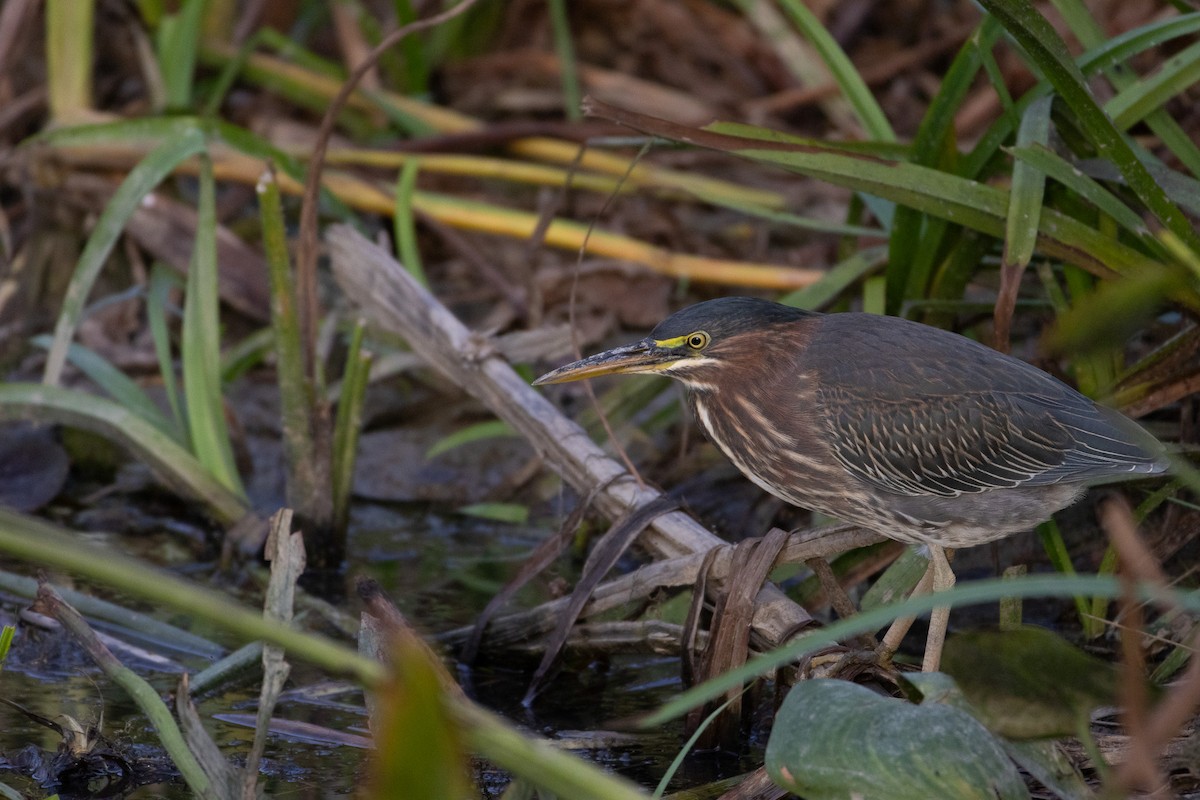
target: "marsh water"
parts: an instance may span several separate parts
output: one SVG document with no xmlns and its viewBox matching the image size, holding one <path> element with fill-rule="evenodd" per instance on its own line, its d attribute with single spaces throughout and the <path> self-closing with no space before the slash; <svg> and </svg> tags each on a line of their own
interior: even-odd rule
<svg viewBox="0 0 1200 800">
<path fill-rule="evenodd" d="M 661 704 L 681 689 L 678 657 L 648 653 L 567 653 L 560 670 L 532 706 L 520 703 L 536 662 L 529 651 L 484 652 L 476 666 L 468 669 L 449 660 L 470 695 L 526 730 L 549 738 L 585 758 L 653 789 L 685 740 L 682 724 L 669 724 L 644 733 L 630 730 L 626 721 Z M 363 575 L 377 578 L 401 611 L 429 637 L 469 624 L 550 528 L 483 520 L 423 504 L 396 506 L 361 504 L 356 511 L 344 581 Z M 364 783 L 368 751 L 336 740 L 335 733 L 368 736 L 362 692 L 302 664 L 294 664 L 288 687 L 275 712 L 280 727 L 271 735 L 262 768 L 262 785 L 267 794 L 317 798 L 350 796 Z M 62 721 L 65 716 L 97 726 L 107 741 L 146 767 L 172 772 L 153 730 L 142 713 L 81 654 L 65 635 L 21 624 L 14 651 L 0 678 L 2 696 L 47 719 Z M 252 722 L 258 698 L 257 669 L 199 695 L 196 703 L 210 733 L 227 757 L 240 764 L 253 739 Z M 124 661 L 168 697 L 184 670 L 194 674 L 212 662 L 212 654 L 182 651 L 147 641 L 135 631 L 98 623 L 97 628 L 133 649 L 115 648 Z M 38 749 L 53 753 L 61 736 L 8 706 L 0 706 L 0 754 L 15 760 Z M 752 740 L 743 754 L 703 753 L 689 758 L 673 786 L 694 785 L 739 774 L 761 763 L 761 746 Z M 548 587 L 573 582 L 580 558 L 561 558 L 551 575 L 523 591 L 517 602 L 522 608 L 550 597 Z M 181 781 L 146 784 L 126 796 L 180 798 L 192 796 Z M 94 535 L 112 545 L 153 547 L 161 551 L 184 545 L 165 532 L 133 544 L 112 533 Z M 477 776 L 482 797 L 498 797 L 510 781 L 506 775 L 481 768 Z M 94 590 L 99 594 L 188 629 L 190 618 Z M 28 600 L 0 592 L 0 622 L 13 623 Z M 9 773 L 0 773 L 1 780 L 33 797 L 45 796 L 34 780 Z M 217 580 L 214 563 L 189 566 L 186 571 L 194 580 Z M 238 644 L 204 625 L 192 629 L 229 651 Z M 350 615 L 357 613 L 354 599 L 346 595 L 327 599 Z"/>
</svg>

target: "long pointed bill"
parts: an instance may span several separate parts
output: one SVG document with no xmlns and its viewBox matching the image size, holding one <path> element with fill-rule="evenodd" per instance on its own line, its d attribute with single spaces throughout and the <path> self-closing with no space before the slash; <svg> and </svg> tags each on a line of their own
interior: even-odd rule
<svg viewBox="0 0 1200 800">
<path fill-rule="evenodd" d="M 674 362 L 679 357 L 658 347 L 649 338 L 633 344 L 612 349 L 563 366 L 544 375 L 534 381 L 532 385 L 540 385 L 562 383 L 612 374 L 625 374 L 657 371 Z"/>
</svg>

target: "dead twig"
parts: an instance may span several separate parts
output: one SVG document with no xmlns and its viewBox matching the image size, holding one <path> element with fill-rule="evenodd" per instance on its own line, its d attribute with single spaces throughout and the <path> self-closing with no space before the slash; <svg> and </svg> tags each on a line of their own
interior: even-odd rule
<svg viewBox="0 0 1200 800">
<path fill-rule="evenodd" d="M 528 707 L 544 687 L 549 672 L 565 645 L 571 629 L 595 588 L 642 531 L 657 517 L 678 508 L 677 500 L 664 496 L 633 510 L 611 526 L 589 554 L 580 578 L 569 598 L 569 604 L 559 618 L 554 631 L 548 642 L 541 661 L 534 674 L 522 703 Z"/>
<path fill-rule="evenodd" d="M 729 580 L 734 545 L 723 543 L 713 549 L 686 556 L 658 561 L 598 586 L 581 612 L 583 617 L 593 616 L 624 606 L 644 602 L 653 595 L 692 586 L 706 578 L 718 584 Z M 815 557 L 823 558 L 882 541 L 878 535 L 850 525 L 794 532 L 788 538 L 776 564 L 804 562 Z M 488 626 L 487 641 L 491 647 L 509 646 L 543 634 L 552 628 L 569 601 L 565 598 L 557 598 L 532 609 L 495 618 Z M 438 639 L 449 646 L 459 646 L 471 635 L 473 627 L 466 627 L 444 632 Z"/>
<path fill-rule="evenodd" d="M 1126 674 L 1122 680 L 1125 723 L 1129 734 L 1129 756 L 1116 775 L 1115 782 L 1122 792 L 1137 789 L 1156 792 L 1166 785 L 1157 757 L 1200 705 L 1200 660 L 1193 656 L 1182 679 L 1177 681 L 1153 709 L 1149 709 L 1144 685 L 1144 657 L 1141 650 L 1142 629 L 1139 605 L 1135 607 L 1132 590 L 1133 581 L 1166 590 L 1167 576 L 1138 535 L 1132 511 L 1124 497 L 1118 495 L 1104 501 L 1100 508 L 1100 520 L 1120 558 L 1123 580 L 1128 582 L 1124 595 L 1126 610 L 1138 609 L 1138 617 L 1122 633 L 1123 670 Z"/>
</svg>

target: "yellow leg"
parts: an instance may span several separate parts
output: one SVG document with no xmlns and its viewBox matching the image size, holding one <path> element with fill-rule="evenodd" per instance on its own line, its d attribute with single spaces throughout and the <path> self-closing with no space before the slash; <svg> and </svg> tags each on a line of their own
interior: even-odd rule
<svg viewBox="0 0 1200 800">
<path fill-rule="evenodd" d="M 936 672 L 939 668 L 942 651 L 947 631 L 950 610 L 949 606 L 940 606 L 932 609 L 926 648 L 922 668 L 922 672 Z M 957 580 L 950 565 L 947 551 L 942 548 L 930 545 L 931 560 L 930 569 L 932 576 L 932 591 L 936 593 L 952 588 Z"/>
<path fill-rule="evenodd" d="M 889 662 L 899 647 L 915 620 L 915 617 L 902 617 L 895 620 L 889 628 L 876 651 L 881 663 L 885 664 Z M 930 592 L 934 579 L 934 566 L 932 559 L 929 567 L 911 592 L 910 598 Z"/>
<path fill-rule="evenodd" d="M 946 551 L 940 547 L 929 545 L 930 563 L 925 573 L 909 596 L 914 597 L 930 592 L 937 592 L 953 587 L 955 579 Z M 922 671 L 931 672 L 938 670 L 949 618 L 949 607 L 936 607 L 931 614 L 930 624 Z M 877 650 L 881 663 L 887 663 L 892 658 L 914 621 L 913 616 L 898 619 L 890 626 Z"/>
</svg>

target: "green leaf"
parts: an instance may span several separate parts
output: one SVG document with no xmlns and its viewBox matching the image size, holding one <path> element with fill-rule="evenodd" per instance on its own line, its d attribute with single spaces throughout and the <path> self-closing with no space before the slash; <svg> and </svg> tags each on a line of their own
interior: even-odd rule
<svg viewBox="0 0 1200 800">
<path fill-rule="evenodd" d="M 471 443 L 496 438 L 508 438 L 518 436 L 509 424 L 501 420 L 491 420 L 470 425 L 442 438 L 432 445 L 426 453 L 426 457 L 431 459 L 458 447 Z"/>
<path fill-rule="evenodd" d="M 1059 316 L 1054 329 L 1047 342 L 1048 348 L 1059 353 L 1068 352 L 1077 358 L 1119 348 L 1150 321 L 1168 300 L 1186 287 L 1189 275 L 1179 268 L 1172 270 L 1165 269 L 1105 282 L 1080 297 L 1070 309 Z"/>
<path fill-rule="evenodd" d="M 1011 630 L 974 632 L 952 636 L 946 643 L 942 661 L 942 669 L 954 678 L 979 717 L 992 730 L 1006 737 L 1020 739 L 1041 738 L 1076 734 L 1081 721 L 1096 706 L 1114 702 L 1118 675 L 1112 666 L 1072 646 L 1049 630 L 1028 626 Z"/>
<path fill-rule="evenodd" d="M 528 521 L 529 515 L 529 510 L 527 506 L 520 504 L 491 502 L 472 504 L 460 507 L 457 512 L 465 515 L 487 519 L 499 522 L 515 524 L 522 524 Z"/>
<path fill-rule="evenodd" d="M 778 224 L 804 229 L 845 236 L 882 238 L 887 235 L 885 229 L 833 222 L 812 217 L 806 217 L 786 212 L 772 210 L 760 205 L 728 200 L 715 196 L 704 196 L 697 193 L 697 197 L 713 205 L 733 210 Z"/>
<path fill-rule="evenodd" d="M 559 64 L 560 81 L 563 95 L 564 115 L 569 122 L 577 122 L 582 118 L 580 105 L 582 97 L 577 61 L 571 33 L 566 0 L 548 0 L 547 4 L 550 16 L 553 41 Z"/>
<path fill-rule="evenodd" d="M 312 499 L 325 489 L 317 476 L 313 421 L 317 413 L 313 389 L 305 374 L 303 347 L 298 315 L 295 285 L 289 256 L 280 190 L 273 169 L 266 169 L 256 187 L 258 197 L 263 246 L 267 262 L 271 294 L 271 335 L 276 357 L 276 378 L 280 393 L 280 411 L 286 474 L 285 495 L 290 505 L 307 516 Z"/>
<path fill-rule="evenodd" d="M 420 37 L 411 35 L 404 38 L 399 44 L 401 56 L 400 65 L 404 72 L 403 87 L 409 95 L 422 95 L 427 93 L 431 68 L 425 45 Z M 397 25 L 407 25 L 419 19 L 413 0 L 397 0 L 394 4 Z"/>
<path fill-rule="evenodd" d="M 127 222 L 147 194 L 174 170 L 183 161 L 205 150 L 204 136 L 195 123 L 169 126 L 177 134 L 157 147 L 132 169 L 105 207 L 79 259 L 67 290 L 54 332 L 54 340 L 48 356 L 43 381 L 51 386 L 59 382 L 69 343 L 82 317 L 85 303 L 99 273 Z M 117 135 L 122 128 L 106 126 L 110 132 L 105 135 Z M 64 135 L 48 138 L 52 141 L 70 140 Z M 97 126 L 88 126 L 90 133 Z"/>
<path fill-rule="evenodd" d="M 1000 33 L 1000 26 L 990 17 L 986 17 L 973 35 L 962 47 L 944 76 L 938 91 L 921 120 L 913 145 L 910 162 L 922 165 L 952 167 L 945 160 L 958 157 L 955 148 L 955 118 L 973 85 L 980 68 L 983 54 L 989 53 Z M 902 206 L 897 208 L 889 242 L 888 297 L 889 312 L 896 313 L 907 298 L 926 297 L 935 262 L 949 227 L 943 220 L 932 221 L 913 208 Z"/>
<path fill-rule="evenodd" d="M 1200 150 L 1180 124 L 1161 107 L 1146 115 L 1145 122 L 1168 150 L 1173 154 L 1195 175 L 1200 175 Z M 1106 33 L 1081 0 L 1054 0 L 1054 4 L 1068 24 L 1078 40 L 1090 51 L 1104 46 L 1106 42 Z M 1114 87 L 1122 92 L 1130 88 L 1138 79 L 1137 74 L 1125 64 L 1117 63 L 1103 67 L 1106 75 Z M 1106 107 L 1111 116 L 1113 110 Z"/>
<path fill-rule="evenodd" d="M 177 11 L 166 15 L 161 19 L 157 35 L 157 58 L 165 89 L 168 108 L 174 110 L 186 109 L 190 106 L 193 77 L 199 42 L 202 34 L 202 16 L 205 4 L 204 0 L 183 0 Z"/>
<path fill-rule="evenodd" d="M 68 349 L 68 359 L 114 400 L 168 436 L 183 444 L 180 432 L 136 383 L 93 350 L 78 344 L 71 344 Z M 47 335 L 38 335 L 31 342 L 36 346 L 49 349 L 53 340 Z"/>
<path fill-rule="evenodd" d="M 93 432 L 121 445 L 150 466 L 159 480 L 179 494 L 202 502 L 221 523 L 230 525 L 242 519 L 248 511 L 245 501 L 216 480 L 193 455 L 167 435 L 125 407 L 105 398 L 41 384 L 3 383 L 0 387 L 0 421 L 26 419 L 67 425 Z"/>
<path fill-rule="evenodd" d="M 216 254 L 215 190 L 211 161 L 204 156 L 201 161 L 199 206 L 194 250 L 188 273 L 181 348 L 184 395 L 186 400 L 188 428 L 193 451 L 204 466 L 225 486 L 240 496 L 245 494 L 235 465 L 224 410 L 221 379 L 220 348 L 220 327 Z"/>
<path fill-rule="evenodd" d="M 1158 21 L 1117 36 L 1083 53 L 1077 60 L 1080 71 L 1087 76 L 1108 68 L 1145 51 L 1160 47 L 1162 43 L 1200 31 L 1200 12 Z M 975 177 L 994 156 L 998 149 L 1010 136 L 1015 126 L 1015 116 L 1006 113 L 992 124 L 972 151 L 964 159 L 961 174 L 967 177 Z M 1046 81 L 1042 81 L 1015 103 L 1015 111 L 1020 112 L 1036 99 L 1050 93 L 1052 86 Z M 1197 149 L 1190 141 L 1180 148 L 1176 137 L 1170 140 L 1173 151 L 1180 153 L 1183 161 L 1189 165 L 1196 162 L 1184 151 Z"/>
<path fill-rule="evenodd" d="M 801 682 L 791 689 L 776 717 L 766 751 L 766 770 L 776 784 L 809 800 L 926 800 L 933 798 L 1004 800 L 1029 797 L 1023 781 L 996 738 L 967 712 L 934 702 L 919 705 L 880 695 L 867 688 L 844 681 L 818 679 Z"/>
<path fill-rule="evenodd" d="M 1170 58 L 1152 75 L 1127 87 L 1106 103 L 1104 109 L 1112 118 L 1113 124 L 1124 130 L 1143 120 L 1173 97 L 1184 92 L 1200 79 L 1200 42 L 1196 42 Z"/>
<path fill-rule="evenodd" d="M 59 121 L 73 117 L 91 108 L 93 61 L 95 55 L 94 38 L 95 0 L 49 0 L 45 5 L 45 47 L 48 99 L 52 117 Z"/>
<path fill-rule="evenodd" d="M 1 670 L 11 647 L 15 631 L 14 627 L 10 625 L 5 625 L 0 628 L 0 668 Z"/>
<path fill-rule="evenodd" d="M 394 234 L 397 250 L 397 258 L 423 287 L 428 287 L 417 242 L 415 219 L 412 202 L 419 170 L 419 161 L 415 160 L 406 161 L 399 172 L 394 199 Z"/>
<path fill-rule="evenodd" d="M 827 305 L 850 286 L 869 275 L 884 264 L 886 259 L 886 249 L 881 246 L 863 249 L 828 269 L 823 277 L 809 286 L 790 293 L 780 298 L 779 303 L 805 309 L 817 309 Z"/>
<path fill-rule="evenodd" d="M 644 728 L 659 725 L 722 695 L 727 691 L 757 677 L 763 676 L 788 663 L 856 634 L 876 631 L 899 617 L 920 616 L 939 606 L 955 607 L 995 602 L 1003 598 L 1049 597 L 1066 598 L 1076 595 L 1120 597 L 1123 590 L 1112 576 L 1033 575 L 1021 578 L 961 582 L 951 589 L 931 595 L 927 594 L 875 609 L 836 622 L 751 659 L 741 666 L 685 691 L 658 710 L 642 718 L 640 726 Z M 1136 597 L 1162 601 L 1160 593 L 1165 591 L 1170 603 L 1200 614 L 1200 594 L 1138 585 Z M 1200 485 L 1200 477 L 1191 479 Z"/>
<path fill-rule="evenodd" d="M 929 558 L 918 547 L 908 547 L 880 576 L 862 598 L 860 605 L 861 610 L 865 611 L 893 603 L 907 597 L 925 574 L 929 566 Z"/>
<path fill-rule="evenodd" d="M 998 188 L 918 165 L 886 162 L 843 153 L 786 151 L 757 149 L 749 142 L 745 146 L 729 147 L 730 151 L 754 160 L 778 165 L 806 175 L 892 200 L 900 204 L 998 238 L 1003 237 L 1008 207 L 1008 193 Z M 1145 265 L 1148 258 L 1079 221 L 1053 209 L 1044 209 L 1040 217 L 1037 242 L 1042 253 L 1103 273 L 1132 271 Z"/>
<path fill-rule="evenodd" d="M 1000 743 L 1010 758 L 1063 800 L 1096 800 L 1094 796 L 1072 763 L 1059 748 L 1058 742 L 1049 740 L 1012 741 L 1000 738 Z M 915 702 L 945 704 L 963 711 L 979 720 L 979 715 L 950 675 L 940 673 L 912 673 L 900 675 L 900 686 L 905 695 Z"/>
<path fill-rule="evenodd" d="M 1029 56 L 1033 66 L 1042 72 L 1074 113 L 1082 129 L 1102 157 L 1112 161 L 1141 200 L 1169 229 L 1193 250 L 1200 250 L 1200 239 L 1189 221 L 1155 181 L 1135 153 L 1131 145 L 1097 103 L 1087 87 L 1083 73 L 1071 57 L 1063 40 L 1029 0 L 980 0 L 980 4 L 997 18 L 1016 42 Z"/>
<path fill-rule="evenodd" d="M 1022 163 L 1027 163 L 1089 202 L 1114 219 L 1118 224 L 1150 246 L 1157 246 L 1157 241 L 1151 236 L 1143 218 L 1107 189 L 1042 144 L 1012 147 L 1011 153 Z"/>
<path fill-rule="evenodd" d="M 1036 245 L 1038 226 L 1042 209 L 1046 175 L 1037 166 L 1025 161 L 1017 161 L 1014 165 L 1006 227 L 1004 263 L 1023 269 L 1031 259 Z M 1053 98 L 1048 96 L 1037 100 L 1027 108 L 1022 118 L 1017 137 L 1018 146 L 1046 145 L 1049 139 L 1050 127 L 1050 115 Z"/>
<path fill-rule="evenodd" d="M 1059 742 L 1050 740 L 1005 741 L 1005 751 L 1018 765 L 1063 800 L 1095 800 L 1095 795 L 1079 773 L 1070 757 L 1063 751 Z"/>
<path fill-rule="evenodd" d="M 444 698 L 446 690 L 431 659 L 432 653 L 424 648 L 410 635 L 398 638 L 391 654 L 394 663 L 389 680 L 375 689 L 376 712 L 371 725 L 377 750 L 372 762 L 371 797 L 443 798 L 449 800 L 478 796 L 470 780 L 470 768 L 459 724 L 452 716 Z"/>
<path fill-rule="evenodd" d="M 372 355 L 362 347 L 367 323 L 360 319 L 354 326 L 348 346 L 334 428 L 331 477 L 333 514 L 336 532 L 344 533 L 348 524 L 355 467 L 363 419 L 363 409 L 366 391 L 369 380 Z"/>
<path fill-rule="evenodd" d="M 147 316 L 164 389 L 172 412 L 172 423 L 178 430 L 182 430 L 184 414 L 177 384 L 168 323 L 167 323 L 169 296 L 171 290 L 182 283 L 174 272 L 161 263 L 155 263 L 152 269 L 146 295 Z"/>
</svg>

